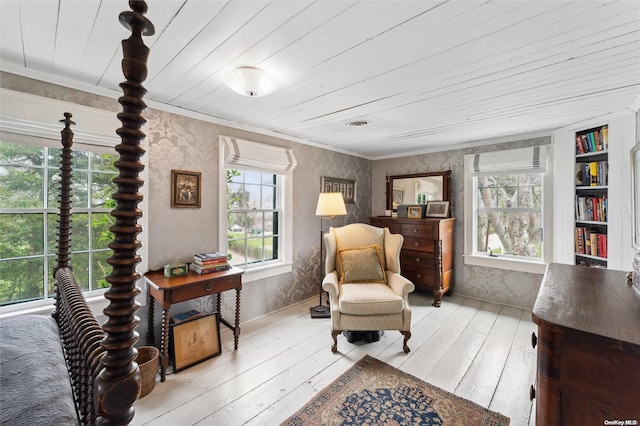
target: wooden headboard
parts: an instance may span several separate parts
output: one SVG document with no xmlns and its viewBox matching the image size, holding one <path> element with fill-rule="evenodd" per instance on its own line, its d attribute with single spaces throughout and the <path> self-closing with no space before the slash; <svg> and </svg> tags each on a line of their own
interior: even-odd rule
<svg viewBox="0 0 640 426">
<path fill-rule="evenodd" d="M 124 94 L 118 100 L 123 110 L 117 115 L 123 126 L 116 131 L 122 142 L 115 147 L 120 156 L 114 164 L 120 174 L 113 179 L 117 189 L 113 196 L 117 207 L 110 213 L 116 220 L 109 230 L 115 235 L 109 246 L 114 254 L 107 260 L 113 271 L 105 278 L 111 284 L 104 297 L 110 301 L 104 312 L 108 319 L 103 325 L 99 324 L 87 305 L 74 277 L 69 261 L 70 249 L 70 227 L 71 205 L 70 200 L 73 138 L 71 113 L 64 113 L 62 140 L 60 211 L 58 230 L 58 249 L 54 273 L 57 283 L 53 316 L 58 324 L 73 388 L 76 406 L 81 424 L 128 425 L 134 417 L 133 405 L 140 393 L 140 373 L 136 361 L 137 351 L 134 346 L 139 337 L 135 329 L 140 320 L 135 314 L 139 306 L 134 297 L 140 292 L 135 283 L 140 277 L 135 267 L 141 260 L 137 252 L 141 245 L 137 238 L 142 229 L 137 221 L 143 216 L 138 204 L 143 200 L 139 189 L 144 185 L 138 174 L 145 168 L 140 160 L 144 152 L 140 143 L 145 136 L 141 129 L 145 121 L 141 113 L 146 107 L 142 96 L 147 92 L 141 83 L 146 79 L 149 49 L 142 40 L 142 35 L 153 35 L 154 27 L 144 15 L 147 10 L 146 2 L 133 0 L 128 2 L 131 10 L 120 13 L 120 22 L 132 32 L 130 38 L 122 41 L 123 51 L 122 69 L 126 80 L 120 84 Z"/>
</svg>

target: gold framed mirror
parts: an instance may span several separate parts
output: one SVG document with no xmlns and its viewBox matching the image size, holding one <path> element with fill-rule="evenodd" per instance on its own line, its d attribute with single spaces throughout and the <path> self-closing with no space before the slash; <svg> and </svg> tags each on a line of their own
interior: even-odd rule
<svg viewBox="0 0 640 426">
<path fill-rule="evenodd" d="M 446 171 L 387 176 L 386 203 L 386 210 L 397 211 L 397 206 L 401 204 L 425 204 L 429 201 L 447 201 L 451 202 L 451 170 Z"/>
</svg>

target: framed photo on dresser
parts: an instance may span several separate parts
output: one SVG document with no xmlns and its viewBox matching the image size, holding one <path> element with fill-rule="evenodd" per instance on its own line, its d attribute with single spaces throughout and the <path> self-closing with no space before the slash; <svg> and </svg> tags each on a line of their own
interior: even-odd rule
<svg viewBox="0 0 640 426">
<path fill-rule="evenodd" d="M 439 218 L 447 218 L 449 215 L 449 201 L 428 201 L 426 207 L 426 217 Z"/>
</svg>

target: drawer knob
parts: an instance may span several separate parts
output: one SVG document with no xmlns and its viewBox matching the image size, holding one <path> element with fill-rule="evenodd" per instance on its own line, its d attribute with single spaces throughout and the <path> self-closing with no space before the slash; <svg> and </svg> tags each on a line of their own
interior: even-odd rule
<svg viewBox="0 0 640 426">
<path fill-rule="evenodd" d="M 420 263 L 421 259 L 419 258 L 417 258 L 415 259 L 416 263 Z"/>
<path fill-rule="evenodd" d="M 205 290 L 207 291 L 211 291 L 213 286 L 212 287 L 212 283 L 207 283 L 205 286 Z"/>
<path fill-rule="evenodd" d="M 529 397 L 531 401 L 534 399 L 535 399 L 536 393 L 534 385 L 531 385 L 530 388 Z"/>
<path fill-rule="evenodd" d="M 418 233 L 419 231 L 416 227 L 414 230 L 414 233 Z"/>
<path fill-rule="evenodd" d="M 535 332 L 532 332 L 531 339 L 531 343 L 533 348 L 535 348 L 537 344 L 537 335 L 536 337 Z"/>
<path fill-rule="evenodd" d="M 416 242 L 414 243 L 415 247 L 419 247 L 420 243 L 418 242 Z"/>
<path fill-rule="evenodd" d="M 418 277 L 416 278 L 421 278 L 421 274 L 419 273 L 415 275 Z"/>
</svg>

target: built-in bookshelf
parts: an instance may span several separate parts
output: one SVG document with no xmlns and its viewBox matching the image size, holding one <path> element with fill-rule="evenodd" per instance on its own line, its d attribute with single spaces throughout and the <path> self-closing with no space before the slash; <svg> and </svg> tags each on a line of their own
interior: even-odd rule
<svg viewBox="0 0 640 426">
<path fill-rule="evenodd" d="M 575 137 L 576 152 L 575 159 L 575 264 L 596 267 L 607 267 L 608 249 L 608 174 L 609 170 L 608 151 L 609 146 L 608 125 L 577 131 Z"/>
</svg>

